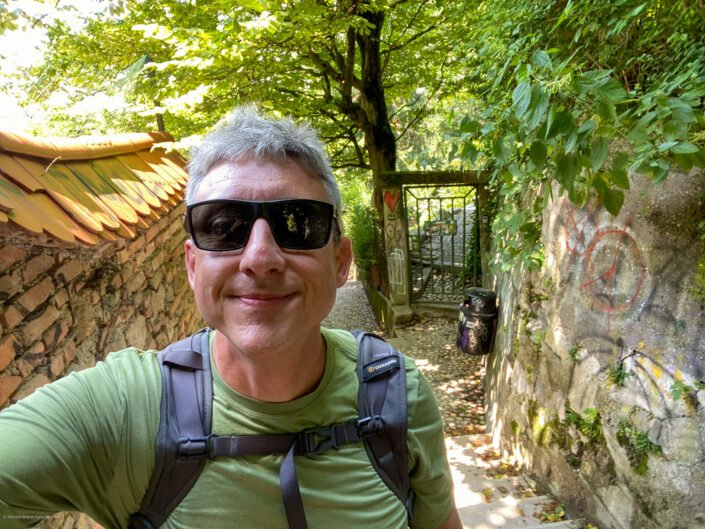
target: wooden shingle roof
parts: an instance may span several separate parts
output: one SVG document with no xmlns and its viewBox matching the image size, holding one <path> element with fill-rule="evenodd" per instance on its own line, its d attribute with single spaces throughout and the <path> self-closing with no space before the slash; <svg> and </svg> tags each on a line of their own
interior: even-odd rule
<svg viewBox="0 0 705 529">
<path fill-rule="evenodd" d="M 0 226 L 17 226 L 36 234 L 44 233 L 65 243 L 95 245 L 101 241 L 133 238 L 139 229 L 148 227 L 182 201 L 187 178 L 184 161 L 178 154 L 158 148 L 157 144 L 173 140 L 167 133 L 142 133 L 72 139 L 39 139 L 30 136 L 0 131 Z"/>
</svg>

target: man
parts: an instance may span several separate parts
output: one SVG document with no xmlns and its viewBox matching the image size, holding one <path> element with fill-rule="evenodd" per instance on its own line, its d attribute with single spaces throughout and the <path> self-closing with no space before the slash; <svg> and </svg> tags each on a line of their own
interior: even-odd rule
<svg viewBox="0 0 705 529">
<path fill-rule="evenodd" d="M 267 120 L 248 107 L 236 111 L 228 122 L 206 138 L 189 163 L 187 224 L 191 237 L 185 244 L 185 265 L 198 308 L 209 328 L 213 371 L 213 433 L 243 435 L 289 433 L 357 417 L 356 342 L 350 333 L 320 328 L 320 324 L 332 308 L 337 288 L 345 283 L 352 257 L 351 242 L 340 234 L 340 195 L 322 146 L 311 128 L 285 120 Z M 154 353 L 129 349 L 110 355 L 106 361 L 48 386 L 0 414 L 0 527 L 26 527 L 35 521 L 22 515 L 69 510 L 84 511 L 107 528 L 126 528 L 130 515 L 138 511 L 155 464 L 155 439 L 159 423 L 161 376 Z M 296 466 L 306 517 L 310 528 L 406 528 L 407 510 L 377 474 L 360 442 L 312 458 L 297 457 Z M 168 528 L 287 528 L 278 475 L 282 455 L 220 457 L 208 462 L 194 486 L 161 527 Z M 454 504 L 439 412 L 428 386 L 414 366 L 407 366 L 410 481 L 416 494 L 412 527 L 454 529 L 461 527 Z"/>
</svg>

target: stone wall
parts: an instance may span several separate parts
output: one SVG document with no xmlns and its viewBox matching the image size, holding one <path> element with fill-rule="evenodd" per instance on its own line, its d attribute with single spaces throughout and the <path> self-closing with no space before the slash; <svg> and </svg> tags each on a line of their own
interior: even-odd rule
<svg viewBox="0 0 705 529">
<path fill-rule="evenodd" d="M 72 371 L 90 366 L 110 352 L 131 345 L 143 348 L 160 348 L 200 326 L 200 319 L 193 303 L 183 264 L 183 243 L 185 236 L 180 219 L 184 209 L 181 205 L 132 241 L 123 240 L 91 248 L 39 246 L 32 237 L 0 237 L 0 406 L 4 406 L 29 394 L 35 389 Z"/>
<path fill-rule="evenodd" d="M 145 349 L 159 349 L 201 327 L 202 323 L 189 288 L 183 262 L 183 243 L 186 237 L 181 221 L 183 205 L 173 210 L 133 240 L 120 240 L 89 248 L 51 246 L 37 243 L 37 238 L 6 227 L 0 235 L 0 391 L 0 408 L 28 395 L 37 388 L 71 372 L 91 366 L 111 352 L 130 345 Z M 94 527 L 86 518 L 59 514 L 43 521 L 42 528 Z"/>
<path fill-rule="evenodd" d="M 543 234 L 546 253 L 545 269 L 531 275 L 518 270 L 493 280 L 501 298 L 500 322 L 494 352 L 487 358 L 487 422 L 497 445 L 531 471 L 571 509 L 582 512 L 599 529 L 703 529 L 705 525 L 705 394 L 705 299 L 693 289 L 699 263 L 705 259 L 705 245 L 695 227 L 705 212 L 705 179 L 702 174 L 671 176 L 659 187 L 634 176 L 622 210 L 616 219 L 595 204 L 579 209 L 562 197 L 545 208 Z"/>
</svg>

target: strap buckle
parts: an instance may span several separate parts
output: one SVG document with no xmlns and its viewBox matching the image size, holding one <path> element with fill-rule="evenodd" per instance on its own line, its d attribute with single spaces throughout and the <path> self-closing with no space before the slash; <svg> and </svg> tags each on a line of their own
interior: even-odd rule
<svg viewBox="0 0 705 529">
<path fill-rule="evenodd" d="M 179 439 L 179 443 L 178 454 L 180 458 L 198 457 L 208 455 L 211 453 L 211 440 L 214 436 L 212 434 L 207 436 L 187 437 L 183 437 Z"/>
<path fill-rule="evenodd" d="M 300 455 L 318 455 L 332 448 L 338 449 L 339 445 L 336 434 L 336 425 L 328 425 L 304 431 L 299 433 L 297 441 Z"/>
</svg>

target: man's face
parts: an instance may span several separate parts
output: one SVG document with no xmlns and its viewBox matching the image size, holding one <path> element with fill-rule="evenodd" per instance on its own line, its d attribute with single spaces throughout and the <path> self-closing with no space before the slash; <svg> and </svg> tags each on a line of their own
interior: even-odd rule
<svg viewBox="0 0 705 529">
<path fill-rule="evenodd" d="M 254 223 L 247 245 L 239 250 L 220 252 L 201 250 L 189 239 L 185 244 L 185 258 L 189 281 L 198 307 L 206 323 L 223 334 L 236 349 L 247 354 L 258 355 L 286 344 L 304 347 L 320 343 L 319 325 L 333 307 L 336 289 L 345 283 L 352 256 L 350 241 L 344 237 L 336 246 L 332 237 L 324 248 L 312 250 L 289 250 L 278 247 L 266 219 L 260 217 Z M 216 164 L 199 184 L 193 203 L 216 199 L 234 199 L 252 201 L 268 201 L 286 199 L 311 199 L 331 203 L 320 179 L 295 161 L 275 162 L 248 158 L 237 161 L 223 161 Z"/>
</svg>

